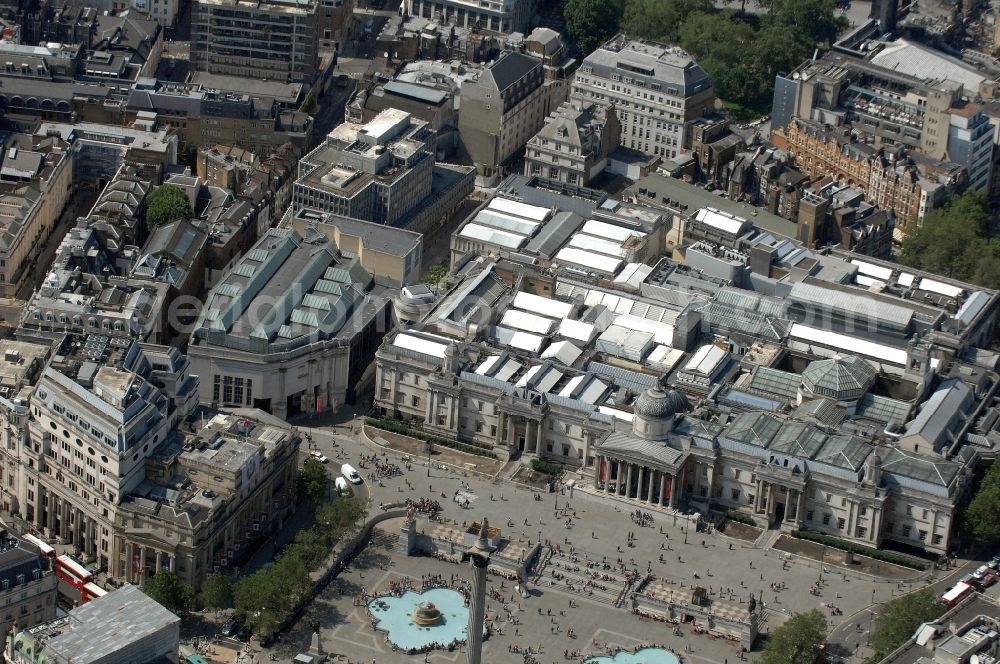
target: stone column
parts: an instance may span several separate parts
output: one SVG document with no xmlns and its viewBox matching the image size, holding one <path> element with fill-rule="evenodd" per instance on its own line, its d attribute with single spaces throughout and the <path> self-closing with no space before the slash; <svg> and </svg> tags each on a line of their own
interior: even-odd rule
<svg viewBox="0 0 1000 664">
<path fill-rule="evenodd" d="M 127 582 L 132 583 L 134 578 L 134 565 L 133 556 L 134 554 L 132 542 L 125 542 L 125 559 L 126 557 L 124 572 L 123 576 L 124 576 Z"/>
<path fill-rule="evenodd" d="M 761 497 L 763 489 L 763 483 L 761 480 L 757 480 L 756 484 L 756 488 L 754 500 L 754 513 L 758 513 L 760 510 L 761 501 Z"/>
<path fill-rule="evenodd" d="M 163 553 L 160 551 L 156 551 L 155 558 L 155 573 L 159 573 L 162 568 L 162 561 Z"/>
<path fill-rule="evenodd" d="M 138 579 L 140 587 L 143 586 L 146 575 L 145 565 L 146 565 L 146 546 L 139 546 L 139 560 Z"/>
<path fill-rule="evenodd" d="M 635 464 L 628 464 L 627 477 L 627 481 L 625 495 L 626 498 L 631 498 L 632 485 L 634 473 Z"/>
<path fill-rule="evenodd" d="M 462 561 L 470 563 L 473 572 L 469 611 L 469 621 L 467 629 L 467 664 L 481 664 L 482 658 L 482 646 L 487 584 L 487 569 L 491 551 L 487 541 L 488 529 L 488 520 L 483 517 L 480 534 L 476 543 L 462 555 Z"/>
<path fill-rule="evenodd" d="M 666 488 L 666 481 L 667 477 L 666 473 L 661 471 L 660 475 L 659 490 L 658 497 L 656 503 L 662 506 L 669 503 L 669 498 L 665 499 L 664 495 Z"/>
<path fill-rule="evenodd" d="M 594 478 L 593 482 L 595 490 L 600 490 L 599 483 L 600 485 L 600 478 L 601 472 L 603 468 L 604 459 L 599 456 L 596 459 Z M 605 485 L 606 487 L 607 481 Z"/>
<path fill-rule="evenodd" d="M 662 471 L 651 469 L 649 484 L 647 492 L 647 501 L 655 504 L 659 504 L 659 495 L 656 490 L 659 488 L 659 477 L 662 476 Z"/>
</svg>

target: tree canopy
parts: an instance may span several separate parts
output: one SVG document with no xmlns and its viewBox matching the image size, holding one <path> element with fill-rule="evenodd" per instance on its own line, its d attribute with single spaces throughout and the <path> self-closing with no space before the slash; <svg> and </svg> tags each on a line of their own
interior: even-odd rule
<svg viewBox="0 0 1000 664">
<path fill-rule="evenodd" d="M 176 220 L 189 218 L 194 215 L 189 201 L 184 191 L 175 185 L 166 184 L 157 188 L 147 197 L 146 222 L 147 226 L 152 229 L 160 225 L 169 223 Z"/>
<path fill-rule="evenodd" d="M 1000 288 L 1000 238 L 994 237 L 989 233 L 988 225 L 990 214 L 985 196 L 982 192 L 970 190 L 953 198 L 946 206 L 928 213 L 919 227 L 910 231 L 903 243 L 900 261 L 906 265 L 963 281 L 967 281 L 991 288 Z"/>
<path fill-rule="evenodd" d="M 300 494 L 318 505 L 326 499 L 328 491 L 328 476 L 325 468 L 321 463 L 311 461 L 304 464 L 298 475 L 298 489 Z"/>
<path fill-rule="evenodd" d="M 975 544 L 982 547 L 994 547 L 1000 544 L 1000 481 L 1000 464 L 994 461 L 984 477 L 976 494 L 963 512 L 964 529 L 973 539 Z"/>
<path fill-rule="evenodd" d="M 240 579 L 234 588 L 233 598 L 236 611 L 257 634 L 267 634 L 275 631 L 288 619 L 295 606 L 309 589 L 312 582 L 310 573 L 318 569 L 331 554 L 336 543 L 353 535 L 364 512 L 362 504 L 354 498 L 343 497 L 321 504 L 316 509 L 312 527 L 298 533 L 294 541 L 283 549 L 272 564 Z"/>
<path fill-rule="evenodd" d="M 812 664 L 818 661 L 822 653 L 822 646 L 827 636 L 827 624 L 825 616 L 817 608 L 808 612 L 797 614 L 775 629 L 769 638 L 759 660 L 759 664 Z"/>
<path fill-rule="evenodd" d="M 159 570 L 153 576 L 146 580 L 143 590 L 149 597 L 175 614 L 184 614 L 190 609 L 193 591 L 190 585 L 179 577 L 173 572 L 168 570 Z"/>
<path fill-rule="evenodd" d="M 936 595 L 930 590 L 924 590 L 897 598 L 888 603 L 876 619 L 871 637 L 871 644 L 876 653 L 870 660 L 880 661 L 888 654 L 908 640 L 922 623 L 935 620 L 943 614 L 947 607 L 937 599 Z"/>
<path fill-rule="evenodd" d="M 594 50 L 617 32 L 622 19 L 624 7 L 622 0 L 568 0 L 564 9 L 564 15 L 567 30 L 582 52 L 589 53 Z"/>
<path fill-rule="evenodd" d="M 770 107 L 775 77 L 778 73 L 790 71 L 812 55 L 817 47 L 828 47 L 848 25 L 846 18 L 837 14 L 835 0 L 766 0 L 761 3 L 769 11 L 760 17 L 749 16 L 740 11 L 717 8 L 708 0 L 569 0 L 566 11 L 567 27 L 585 55 L 619 30 L 632 37 L 648 39 L 670 44 L 680 44 L 709 74 L 720 98 L 732 107 L 743 109 L 746 114 L 760 115 Z"/>
<path fill-rule="evenodd" d="M 201 604 L 205 609 L 216 610 L 220 610 L 225 609 L 231 606 L 233 602 L 233 586 L 229 578 L 222 574 L 213 574 L 208 576 L 202 585 L 201 594 Z"/>
</svg>

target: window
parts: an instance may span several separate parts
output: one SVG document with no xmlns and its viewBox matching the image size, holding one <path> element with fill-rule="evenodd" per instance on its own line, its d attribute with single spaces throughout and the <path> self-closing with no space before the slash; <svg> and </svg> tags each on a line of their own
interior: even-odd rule
<svg viewBox="0 0 1000 664">
<path fill-rule="evenodd" d="M 828 493 L 825 495 L 825 499 L 826 503 L 830 503 L 832 499 L 832 495 Z"/>
<path fill-rule="evenodd" d="M 937 534 L 932 537 L 932 541 L 934 545 L 939 545 L 942 543 L 943 537 L 942 535 L 938 534 Z"/>
<path fill-rule="evenodd" d="M 476 421 L 476 426 L 475 428 L 477 433 L 482 433 L 484 428 L 484 423 L 480 421 Z"/>
<path fill-rule="evenodd" d="M 419 407 L 420 403 L 420 397 L 416 396 L 411 396 L 411 406 L 414 407 Z"/>
<path fill-rule="evenodd" d="M 922 517 L 925 521 L 929 519 L 929 511 L 925 508 L 922 513 Z"/>
<path fill-rule="evenodd" d="M 751 505 L 754 504 L 755 500 L 755 494 L 748 494 L 747 497 L 747 504 Z"/>
<path fill-rule="evenodd" d="M 839 518 L 838 521 L 838 529 L 842 531 L 845 529 L 846 523 L 845 519 L 843 518 Z"/>
<path fill-rule="evenodd" d="M 867 515 L 867 507 L 865 506 L 860 506 L 859 510 L 859 514 L 863 517 Z"/>
<path fill-rule="evenodd" d="M 733 501 L 735 501 L 739 500 L 740 493 L 740 489 L 732 489 L 731 492 L 731 497 Z"/>
<path fill-rule="evenodd" d="M 905 508 L 906 513 L 908 516 L 912 516 L 912 505 L 906 505 L 906 510 Z"/>
<path fill-rule="evenodd" d="M 563 444 L 562 447 L 562 455 L 565 456 L 569 456 L 570 454 L 570 446 L 567 444 Z"/>
<path fill-rule="evenodd" d="M 491 425 L 490 430 L 490 435 L 494 437 L 497 435 L 497 426 L 495 425 Z"/>
<path fill-rule="evenodd" d="M 809 509 L 806 513 L 806 517 L 805 517 L 807 521 L 812 521 L 813 519 L 813 511 Z"/>
<path fill-rule="evenodd" d="M 904 526 L 902 530 L 902 535 L 907 538 L 910 537 L 911 531 L 912 530 L 910 526 Z"/>
<path fill-rule="evenodd" d="M 929 533 L 925 530 L 919 530 L 918 535 L 920 540 L 925 542 L 928 534 Z"/>
<path fill-rule="evenodd" d="M 223 379 L 223 403 L 232 403 L 233 399 L 234 376 L 225 376 Z"/>
<path fill-rule="evenodd" d="M 822 518 L 822 521 L 823 525 L 829 525 L 830 521 L 830 515 L 828 514 L 824 514 Z"/>
<path fill-rule="evenodd" d="M 739 469 L 735 469 L 734 471 L 734 475 L 735 479 L 739 481 L 741 478 L 741 470 Z"/>
</svg>

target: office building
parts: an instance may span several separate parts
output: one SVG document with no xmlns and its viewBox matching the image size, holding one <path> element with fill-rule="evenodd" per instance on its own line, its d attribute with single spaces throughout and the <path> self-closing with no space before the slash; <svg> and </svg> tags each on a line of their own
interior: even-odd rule
<svg viewBox="0 0 1000 664">
<path fill-rule="evenodd" d="M 520 53 L 507 51 L 503 53 L 483 69 L 477 79 L 464 82 L 461 88 L 461 104 L 459 110 L 459 136 L 465 151 L 476 166 L 477 179 L 485 183 L 494 183 L 500 178 L 502 166 L 516 155 L 520 154 L 528 140 L 542 127 L 545 118 L 552 109 L 548 107 L 549 98 L 545 86 L 545 70 L 541 59 Z"/>
<path fill-rule="evenodd" d="M 140 585 L 159 570 L 169 570 L 198 590 L 207 576 L 236 568 L 266 539 L 273 536 L 294 511 L 296 503 L 297 453 L 302 438 L 283 422 L 254 409 L 242 409 L 239 414 L 200 411 L 164 441 L 146 461 L 145 479 L 124 497 L 119 508 L 129 527 L 116 529 L 124 544 L 124 558 L 129 564 L 122 569 L 123 580 Z M 225 389 L 242 389 L 227 383 Z"/>
<path fill-rule="evenodd" d="M 198 404 L 198 377 L 189 373 L 189 360 L 174 347 L 147 345 L 128 338 L 91 334 L 87 336 L 68 334 L 57 344 L 32 396 L 28 443 L 22 450 L 20 472 L 27 477 L 27 489 L 22 497 L 21 517 L 48 537 L 56 538 L 81 550 L 84 559 L 115 578 L 125 579 L 132 561 L 126 557 L 122 507 L 128 496 L 144 482 L 148 459 Z"/>
<path fill-rule="evenodd" d="M 3 153 L 0 157 L 0 297 L 12 298 L 24 296 L 24 290 L 34 287 L 32 272 L 35 263 L 51 234 L 73 190 L 74 154 L 69 146 L 57 138 L 49 140 L 37 139 L 18 133 L 4 142 Z"/>
<path fill-rule="evenodd" d="M 536 176 L 585 187 L 608 167 L 609 157 L 619 146 L 621 126 L 614 111 L 594 103 L 583 105 L 573 102 L 568 102 L 562 105 L 545 120 L 545 124 L 539 132 L 529 140 L 526 148 L 524 174 Z"/>
<path fill-rule="evenodd" d="M 201 147 L 228 141 L 252 152 L 265 153 L 289 142 L 304 150 L 311 141 L 313 117 L 296 109 L 303 99 L 302 85 L 273 81 L 237 79 L 247 81 L 241 91 L 218 90 L 205 83 L 159 83 L 154 87 L 138 86 L 132 90 L 125 105 L 125 116 L 130 122 L 141 114 L 154 118 L 159 125 L 174 131 L 179 141 Z M 227 80 L 232 77 L 206 75 Z M 283 100 L 279 95 L 287 95 Z"/>
<path fill-rule="evenodd" d="M 442 24 L 452 24 L 461 28 L 477 28 L 482 31 L 504 34 L 519 32 L 526 32 L 538 8 L 539 0 L 483 0 L 475 2 L 471 0 L 404 0 L 406 12 L 409 16 L 431 19 Z"/>
<path fill-rule="evenodd" d="M 613 107 L 621 123 L 621 145 L 654 156 L 671 160 L 690 148 L 690 125 L 695 119 L 713 112 L 716 99 L 715 90 L 707 74 L 681 49 L 651 42 L 631 40 L 622 35 L 618 35 L 586 57 L 574 76 L 570 98 L 582 104 L 596 102 Z"/>
<path fill-rule="evenodd" d="M 111 664 L 115 662 L 169 662 L 176 664 L 179 660 L 180 619 L 131 584 L 118 589 L 72 610 L 66 616 L 20 632 L 8 642 L 4 657 L 9 664 Z"/>
<path fill-rule="evenodd" d="M 0 601 L 5 609 L 0 614 L 0 637 L 5 641 L 12 631 L 28 629 L 56 618 L 57 592 L 57 580 L 55 572 L 50 566 L 52 561 L 46 559 L 33 544 L 4 530 L 0 530 Z"/>
<path fill-rule="evenodd" d="M 267 0 L 262 2 L 246 0 L 231 2 L 220 0 L 195 0 L 191 10 L 191 66 L 199 71 L 250 78 L 311 84 L 317 74 L 318 54 L 317 16 L 319 3 L 314 0 Z"/>
<path fill-rule="evenodd" d="M 26 478 L 19 468 L 22 461 L 22 452 L 28 444 L 28 424 L 30 417 L 29 401 L 34 387 L 41 375 L 49 355 L 49 345 L 11 339 L 5 339 L 3 357 L 0 361 L 0 499 L 4 511 L 16 514 L 21 513 L 21 501 L 28 488 Z"/>
<path fill-rule="evenodd" d="M 774 95 L 772 131 L 779 133 L 791 130 L 792 119 L 798 119 L 830 126 L 852 134 L 858 142 L 876 148 L 903 148 L 936 160 L 954 162 L 966 170 L 969 186 L 985 190 L 991 183 L 995 129 L 983 112 L 979 99 L 996 95 L 996 82 L 968 64 L 925 46 L 905 40 L 881 41 L 876 33 L 863 26 L 844 39 L 848 42 L 814 60 L 808 60 L 786 76 L 777 76 Z"/>
<path fill-rule="evenodd" d="M 774 129 L 772 140 L 778 147 L 787 150 L 796 165 L 810 178 L 830 177 L 836 181 L 861 188 L 868 200 L 884 210 L 891 211 L 896 215 L 902 234 L 912 225 L 920 223 L 929 212 L 944 205 L 951 195 L 968 186 L 968 172 L 961 164 L 932 158 L 914 149 L 875 145 L 858 141 L 857 137 L 845 128 L 835 128 L 793 117 L 786 127 Z"/>
<path fill-rule="evenodd" d="M 298 178 L 293 187 L 293 206 L 305 207 L 381 224 L 396 225 L 430 195 L 435 149 L 435 135 L 426 123 L 403 111 L 388 108 L 366 124 L 343 123 L 330 132 L 323 143 L 301 159 L 298 168 Z"/>
<path fill-rule="evenodd" d="M 166 309 L 171 286 L 165 282 L 129 279 L 129 271 L 138 256 L 133 249 L 118 249 L 111 234 L 98 230 L 100 223 L 89 225 L 85 222 L 68 231 L 56 252 L 51 268 L 24 308 L 19 323 L 19 332 L 26 337 L 57 341 L 67 333 L 84 334 L 97 334 L 124 339 L 134 338 L 155 343 L 163 340 L 163 315 Z"/>
</svg>

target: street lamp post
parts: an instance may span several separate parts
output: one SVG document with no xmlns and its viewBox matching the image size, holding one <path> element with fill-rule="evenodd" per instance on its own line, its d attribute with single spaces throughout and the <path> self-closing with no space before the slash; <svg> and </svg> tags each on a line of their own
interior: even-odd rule
<svg viewBox="0 0 1000 664">
<path fill-rule="evenodd" d="M 867 632 L 866 641 L 866 646 L 870 646 L 871 640 L 871 634 L 873 630 L 873 624 L 875 612 L 874 607 L 875 603 L 876 589 L 877 588 L 873 587 L 872 594 L 872 606 L 870 609 L 870 619 L 869 628 Z"/>
</svg>

